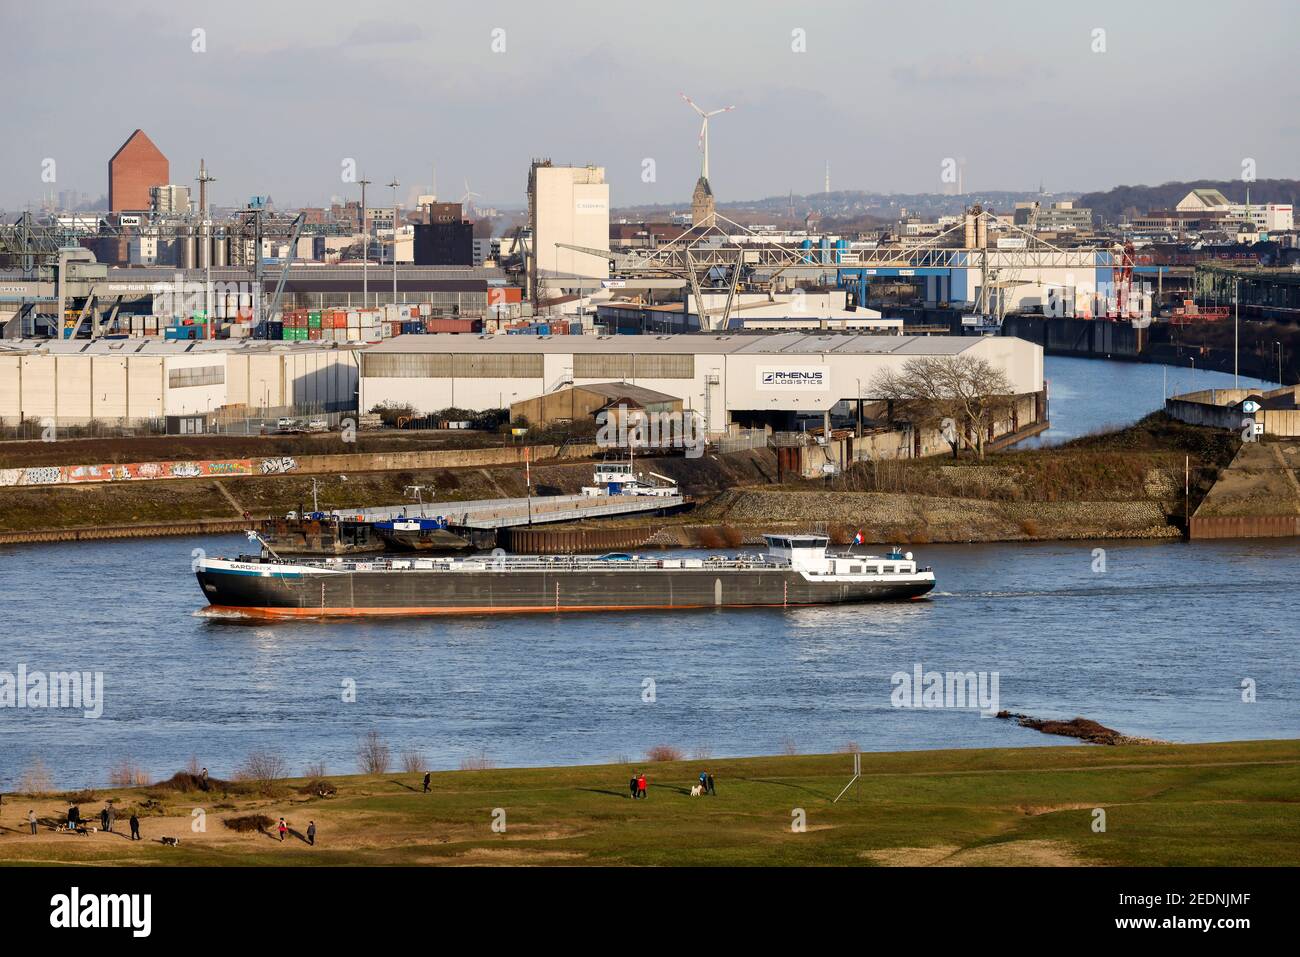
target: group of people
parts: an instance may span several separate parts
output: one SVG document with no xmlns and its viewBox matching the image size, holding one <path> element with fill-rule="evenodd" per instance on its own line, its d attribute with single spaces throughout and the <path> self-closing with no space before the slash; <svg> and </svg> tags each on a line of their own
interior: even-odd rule
<svg viewBox="0 0 1300 957">
<path fill-rule="evenodd" d="M 634 799 L 643 799 L 647 797 L 647 780 L 644 772 L 636 772 L 631 778 L 629 784 L 630 795 Z"/>
<path fill-rule="evenodd" d="M 310 846 L 314 846 L 316 833 L 316 826 L 313 819 L 309 824 L 306 830 L 306 841 Z M 277 829 L 280 841 L 283 842 L 289 830 L 287 823 L 284 817 L 280 817 L 277 825 Z"/>
<path fill-rule="evenodd" d="M 101 811 L 99 817 L 101 831 L 113 834 L 116 821 L 116 810 L 110 800 Z M 68 830 L 78 830 L 83 826 L 79 807 L 74 803 L 70 801 L 66 815 L 66 826 Z M 140 840 L 139 819 L 133 810 L 129 818 L 130 840 Z M 38 819 L 34 809 L 30 809 L 27 818 L 31 834 L 35 836 L 38 832 Z"/>
<path fill-rule="evenodd" d="M 629 782 L 629 792 L 632 799 L 643 799 L 647 797 L 647 780 L 644 772 L 635 772 Z M 706 770 L 702 770 L 699 775 L 699 785 L 702 794 L 716 795 L 714 776 Z"/>
<path fill-rule="evenodd" d="M 716 796 L 715 783 L 712 774 L 705 770 L 700 772 L 699 779 L 699 784 L 702 790 L 702 793 Z"/>
</svg>

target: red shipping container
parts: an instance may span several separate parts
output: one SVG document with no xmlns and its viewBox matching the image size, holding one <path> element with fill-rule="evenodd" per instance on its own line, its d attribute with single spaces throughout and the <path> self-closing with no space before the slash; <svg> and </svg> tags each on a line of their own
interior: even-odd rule
<svg viewBox="0 0 1300 957">
<path fill-rule="evenodd" d="M 310 328 L 308 331 L 308 340 L 320 340 L 322 337 L 322 330 L 318 328 Z"/>
</svg>

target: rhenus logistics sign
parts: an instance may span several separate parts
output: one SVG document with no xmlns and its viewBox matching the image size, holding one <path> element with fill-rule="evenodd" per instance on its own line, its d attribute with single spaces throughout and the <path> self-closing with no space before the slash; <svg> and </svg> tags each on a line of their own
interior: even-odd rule
<svg viewBox="0 0 1300 957">
<path fill-rule="evenodd" d="M 760 367 L 756 368 L 757 388 L 761 390 L 780 391 L 795 389 L 826 391 L 830 388 L 829 370 L 824 366 L 784 366 L 782 367 Z"/>
</svg>

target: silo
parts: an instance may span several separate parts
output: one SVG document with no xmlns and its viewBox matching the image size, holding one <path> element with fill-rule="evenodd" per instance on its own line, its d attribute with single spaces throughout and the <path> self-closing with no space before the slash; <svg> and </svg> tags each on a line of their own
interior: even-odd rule
<svg viewBox="0 0 1300 957">
<path fill-rule="evenodd" d="M 835 256 L 834 261 L 838 264 L 843 263 L 848 247 L 848 242 L 844 239 L 837 239 L 835 245 Z"/>
<path fill-rule="evenodd" d="M 988 244 L 987 229 L 987 217 L 980 215 L 976 220 L 976 246 L 981 249 L 987 248 Z"/>
<path fill-rule="evenodd" d="M 963 247 L 967 249 L 975 248 L 976 237 L 975 216 L 970 210 L 967 210 L 964 220 L 964 232 Z"/>
<path fill-rule="evenodd" d="M 804 239 L 801 243 L 801 249 L 803 253 L 803 261 L 806 263 L 812 263 L 811 249 L 813 245 L 811 239 Z"/>
<path fill-rule="evenodd" d="M 823 236 L 820 241 L 820 262 L 823 264 L 829 264 L 831 261 L 830 248 L 830 242 L 829 237 Z"/>
<path fill-rule="evenodd" d="M 222 268 L 227 266 L 229 261 L 229 241 L 223 232 L 213 235 L 212 242 L 212 266 L 215 268 Z"/>
<path fill-rule="evenodd" d="M 211 249 L 211 232 L 209 224 L 205 223 L 199 225 L 197 245 L 197 268 L 207 268 L 212 264 Z"/>
<path fill-rule="evenodd" d="M 190 227 L 181 227 L 178 231 L 176 239 L 177 249 L 177 254 L 176 258 L 178 267 L 182 269 L 195 269 L 196 257 L 196 240 Z"/>
</svg>

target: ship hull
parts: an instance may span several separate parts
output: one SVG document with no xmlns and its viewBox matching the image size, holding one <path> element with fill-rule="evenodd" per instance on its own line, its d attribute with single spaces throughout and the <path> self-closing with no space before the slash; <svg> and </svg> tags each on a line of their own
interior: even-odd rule
<svg viewBox="0 0 1300 957">
<path fill-rule="evenodd" d="M 779 607 L 922 599 L 934 586 L 933 577 L 915 576 L 909 580 L 815 580 L 790 569 L 664 569 L 643 574 L 626 571 L 559 572 L 546 570 L 501 573 L 492 571 L 317 572 L 290 567 L 272 572 L 202 568 L 195 573 L 213 611 L 264 618 L 503 614 L 752 607 Z"/>
</svg>

